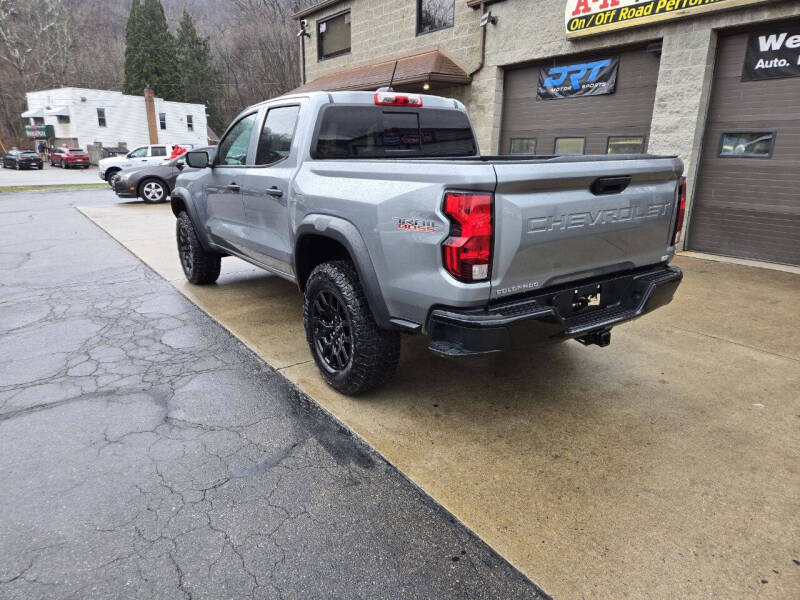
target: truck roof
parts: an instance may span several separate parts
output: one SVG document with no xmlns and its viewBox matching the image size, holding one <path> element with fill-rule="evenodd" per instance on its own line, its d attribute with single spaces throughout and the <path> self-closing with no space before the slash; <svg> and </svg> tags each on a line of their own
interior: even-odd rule
<svg viewBox="0 0 800 600">
<path fill-rule="evenodd" d="M 283 95 L 260 103 L 254 106 L 262 105 L 294 98 L 324 98 L 327 102 L 336 103 L 375 105 L 375 91 L 335 91 L 331 92 L 321 91 L 313 91 L 301 93 Z M 401 95 L 414 95 L 422 98 L 422 108 L 445 108 L 464 110 L 462 104 L 457 100 L 436 95 L 401 92 L 394 92 Z"/>
</svg>

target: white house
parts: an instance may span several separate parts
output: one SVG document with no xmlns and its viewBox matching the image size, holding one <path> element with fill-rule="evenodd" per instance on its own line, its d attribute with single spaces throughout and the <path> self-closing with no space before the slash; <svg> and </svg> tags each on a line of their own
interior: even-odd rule
<svg viewBox="0 0 800 600">
<path fill-rule="evenodd" d="M 110 147 L 125 144 L 129 148 L 153 143 L 206 145 L 208 141 L 205 105 L 168 101 L 152 96 L 151 90 L 145 90 L 149 97 L 129 95 L 114 91 L 67 87 L 26 93 L 28 110 L 20 115 L 32 125 L 54 125 L 54 144 L 65 144 L 83 147 L 100 142 L 103 146 Z M 148 115 L 147 102 L 151 98 L 153 107 Z"/>
</svg>

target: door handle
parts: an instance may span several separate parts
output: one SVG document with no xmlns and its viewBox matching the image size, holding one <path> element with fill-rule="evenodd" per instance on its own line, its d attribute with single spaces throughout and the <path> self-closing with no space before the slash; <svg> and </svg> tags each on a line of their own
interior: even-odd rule
<svg viewBox="0 0 800 600">
<path fill-rule="evenodd" d="M 280 197 L 284 194 L 283 193 L 280 189 L 274 186 L 266 190 L 266 193 L 271 196 L 276 197 Z"/>
<path fill-rule="evenodd" d="M 227 184 L 226 189 L 237 192 L 241 190 L 239 185 L 235 183 L 232 183 L 228 185 Z"/>
</svg>

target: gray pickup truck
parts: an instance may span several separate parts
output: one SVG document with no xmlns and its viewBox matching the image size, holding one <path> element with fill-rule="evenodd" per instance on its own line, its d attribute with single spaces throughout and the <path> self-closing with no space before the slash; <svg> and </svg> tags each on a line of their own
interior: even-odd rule
<svg viewBox="0 0 800 600">
<path fill-rule="evenodd" d="M 187 278 L 194 284 L 211 284 L 219 277 L 221 257 L 234 255 L 296 283 L 304 296 L 303 315 L 308 345 L 322 375 L 331 386 L 346 394 L 362 393 L 388 383 L 395 372 L 400 352 L 400 333 L 426 333 L 432 352 L 449 357 L 483 355 L 540 342 L 576 339 L 584 344 L 608 345 L 611 328 L 670 302 L 683 274 L 670 264 L 682 226 L 685 192 L 679 158 L 636 155 L 584 156 L 480 156 L 464 105 L 450 98 L 388 92 L 320 92 L 280 97 L 244 110 L 225 132 L 212 163 L 206 152 L 188 152 L 186 164 L 197 169 L 180 175 L 171 197 L 180 259 Z"/>
</svg>

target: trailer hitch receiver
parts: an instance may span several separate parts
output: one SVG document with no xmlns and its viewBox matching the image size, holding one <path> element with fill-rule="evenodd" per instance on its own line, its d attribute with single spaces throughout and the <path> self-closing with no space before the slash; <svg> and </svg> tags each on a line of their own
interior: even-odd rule
<svg viewBox="0 0 800 600">
<path fill-rule="evenodd" d="M 607 347 L 610 343 L 611 328 L 608 329 L 592 332 L 584 336 L 574 338 L 582 344 L 587 346 L 592 345 L 597 345 L 600 347 Z"/>
</svg>

